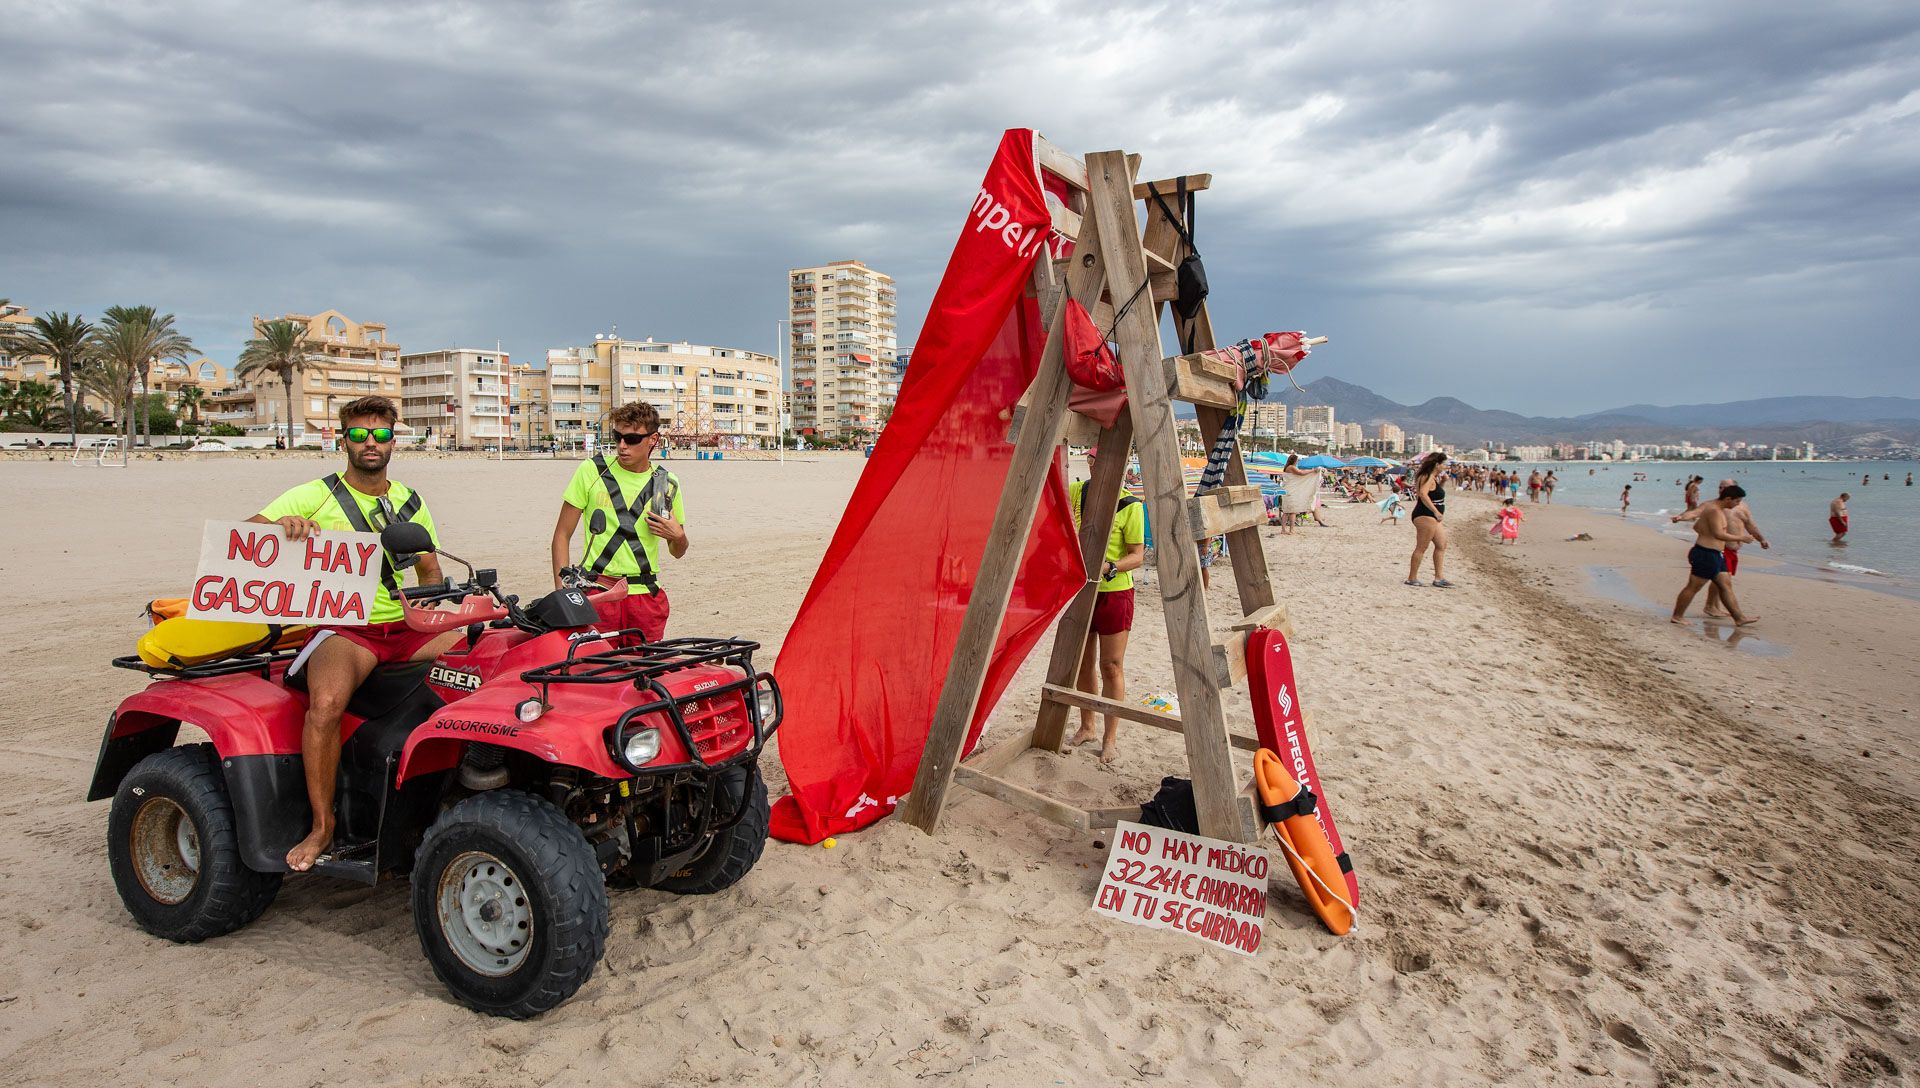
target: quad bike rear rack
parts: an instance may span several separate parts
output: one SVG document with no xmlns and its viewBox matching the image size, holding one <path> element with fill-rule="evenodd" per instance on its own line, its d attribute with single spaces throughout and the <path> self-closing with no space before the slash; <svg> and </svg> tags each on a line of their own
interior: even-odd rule
<svg viewBox="0 0 1920 1088">
<path fill-rule="evenodd" d="M 136 654 L 112 658 L 111 664 L 115 667 L 142 672 L 159 679 L 200 679 L 244 673 L 257 673 L 264 679 L 271 679 L 273 666 L 291 662 L 300 652 L 299 647 L 284 650 L 242 655 L 199 664 L 174 667 L 160 667 L 151 665 Z"/>
</svg>

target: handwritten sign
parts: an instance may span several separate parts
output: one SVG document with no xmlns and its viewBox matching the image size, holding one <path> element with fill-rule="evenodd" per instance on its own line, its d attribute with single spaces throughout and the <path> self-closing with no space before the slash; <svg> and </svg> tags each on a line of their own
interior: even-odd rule
<svg viewBox="0 0 1920 1088">
<path fill-rule="evenodd" d="M 189 600 L 188 615 L 200 619 L 262 623 L 323 623 L 337 625 L 367 624 L 379 584 L 382 552 L 377 534 L 327 530 L 300 541 L 288 541 L 279 525 L 241 522 L 207 522 L 197 574 Z"/>
<path fill-rule="evenodd" d="M 1180 930 L 1213 945 L 1246 955 L 1256 954 L 1262 939 L 1269 860 L 1266 850 L 1145 825 L 1122 822 L 1115 828 L 1115 837 L 1091 908 L 1096 912 L 1144 927 Z"/>
</svg>

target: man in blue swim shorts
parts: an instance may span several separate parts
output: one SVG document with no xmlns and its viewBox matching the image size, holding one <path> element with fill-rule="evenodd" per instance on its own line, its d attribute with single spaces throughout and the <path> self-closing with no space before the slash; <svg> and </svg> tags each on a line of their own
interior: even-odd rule
<svg viewBox="0 0 1920 1088">
<path fill-rule="evenodd" d="M 1697 540 L 1688 553 L 1689 579 L 1677 598 L 1670 622 L 1684 625 L 1686 610 L 1700 590 L 1710 583 L 1717 588 L 1730 616 L 1738 626 L 1747 626 L 1757 621 L 1757 617 L 1748 616 L 1741 611 L 1735 598 L 1724 555 L 1727 547 L 1756 541 L 1733 516 L 1733 511 L 1745 497 L 1744 489 L 1734 485 L 1723 488 L 1716 499 L 1700 507 L 1694 523 Z"/>
</svg>

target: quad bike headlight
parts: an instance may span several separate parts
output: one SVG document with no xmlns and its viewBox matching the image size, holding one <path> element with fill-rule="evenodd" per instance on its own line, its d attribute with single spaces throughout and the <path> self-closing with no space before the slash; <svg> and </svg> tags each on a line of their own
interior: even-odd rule
<svg viewBox="0 0 1920 1088">
<path fill-rule="evenodd" d="M 779 707 L 779 702 L 771 686 L 763 685 L 755 688 L 757 707 L 763 728 L 769 729 L 778 724 L 777 719 Z"/>
<path fill-rule="evenodd" d="M 659 753 L 661 742 L 660 731 L 655 728 L 643 728 L 626 736 L 623 751 L 623 758 L 632 767 L 638 769 L 651 762 Z"/>
<path fill-rule="evenodd" d="M 529 724 L 540 718 L 547 707 L 536 697 L 524 700 L 516 705 L 515 710 L 516 717 L 520 722 Z"/>
</svg>

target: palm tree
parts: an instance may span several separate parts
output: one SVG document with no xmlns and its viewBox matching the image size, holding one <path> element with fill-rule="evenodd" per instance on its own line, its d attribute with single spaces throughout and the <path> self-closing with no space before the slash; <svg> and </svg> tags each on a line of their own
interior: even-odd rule
<svg viewBox="0 0 1920 1088">
<path fill-rule="evenodd" d="M 192 427 L 197 434 L 201 422 L 200 409 L 206 395 L 202 388 L 196 385 L 183 387 L 176 396 L 177 410 L 189 416 Z"/>
<path fill-rule="evenodd" d="M 285 389 L 287 406 L 286 427 L 286 447 L 290 452 L 294 446 L 292 423 L 294 416 L 296 376 L 313 366 L 307 356 L 319 348 L 317 344 L 307 338 L 306 324 L 287 320 L 274 320 L 258 325 L 259 336 L 248 341 L 241 352 L 234 373 L 236 379 L 243 379 L 260 372 L 270 372 L 281 380 Z"/>
<path fill-rule="evenodd" d="M 152 365 L 160 359 L 169 358 L 186 361 L 194 352 L 191 340 L 176 330 L 172 314 L 159 315 L 152 306 L 110 307 L 104 312 L 106 325 L 122 324 L 141 330 L 149 349 L 146 355 L 122 361 L 122 376 L 127 382 L 127 403 L 138 404 L 139 422 L 149 445 L 151 441 L 151 419 L 147 407 L 148 380 Z M 137 379 L 142 395 L 138 403 L 133 400 L 132 386 Z M 128 429 L 128 445 L 132 442 L 132 430 Z"/>
<path fill-rule="evenodd" d="M 76 410 L 75 387 L 88 360 L 94 326 L 79 315 L 60 312 L 51 312 L 34 319 L 28 328 L 16 334 L 6 349 L 16 354 L 46 358 L 56 367 L 64 398 L 64 408 L 69 434 L 69 447 L 76 441 L 79 414 Z"/>
<path fill-rule="evenodd" d="M 56 413 L 54 401 L 55 390 L 50 384 L 30 380 L 22 382 L 5 393 L 0 414 L 42 431 L 46 430 L 53 421 Z"/>
<path fill-rule="evenodd" d="M 102 325 L 96 330 L 94 341 L 100 362 L 111 379 L 123 405 L 123 461 L 134 439 L 132 412 L 139 410 L 145 416 L 146 396 L 135 401 L 134 386 L 138 381 L 144 391 L 147 375 L 154 362 L 162 358 L 188 359 L 194 352 L 191 340 L 175 330 L 173 314 L 158 315 L 151 306 L 108 307 Z M 152 424 L 149 418 L 146 429 L 150 441 Z"/>
</svg>

